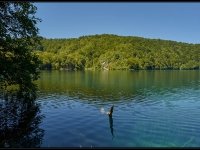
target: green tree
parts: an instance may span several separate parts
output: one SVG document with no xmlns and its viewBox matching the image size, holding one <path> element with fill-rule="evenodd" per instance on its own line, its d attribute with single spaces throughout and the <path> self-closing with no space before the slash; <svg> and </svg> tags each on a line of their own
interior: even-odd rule
<svg viewBox="0 0 200 150">
<path fill-rule="evenodd" d="M 28 2 L 0 2 L 0 82 L 4 84 L 4 85 L 19 84 L 20 86 L 24 86 L 31 83 L 31 82 L 39 77 L 38 67 L 40 62 L 37 56 L 33 53 L 33 49 L 34 49 L 38 46 L 39 42 L 37 34 L 38 34 L 38 29 L 36 26 L 37 22 L 41 20 L 37 18 L 36 19 L 35 14 L 37 9 L 32 3 Z"/>
<path fill-rule="evenodd" d="M 143 69 L 147 70 L 160 69 L 160 70 L 167 69 L 199 69 L 200 44 L 193 44 L 157 39 L 149 39 L 138 37 L 124 36 L 120 36 L 108 34 L 104 34 L 100 35 L 96 35 L 84 36 L 78 38 L 68 39 L 47 39 L 43 38 L 41 41 L 43 47 L 37 47 L 39 57 L 42 61 L 44 66 L 52 66 L 52 69 L 82 70 L 87 69 L 103 70 L 106 69 L 112 70 L 133 69 L 138 70 Z"/>
</svg>

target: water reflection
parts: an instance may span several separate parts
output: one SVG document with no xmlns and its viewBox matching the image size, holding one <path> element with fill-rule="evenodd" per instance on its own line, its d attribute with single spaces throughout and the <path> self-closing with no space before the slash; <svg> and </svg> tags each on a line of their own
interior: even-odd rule
<svg viewBox="0 0 200 150">
<path fill-rule="evenodd" d="M 41 125 L 45 128 L 45 137 L 42 146 L 47 147 L 54 146 L 52 147 L 79 146 L 79 145 L 86 146 L 123 146 L 130 147 L 134 146 L 138 147 L 155 146 L 183 146 L 185 142 L 188 146 L 199 146 L 199 126 L 200 120 L 198 116 L 200 103 L 199 98 L 199 71 L 160 71 L 116 72 L 112 71 L 106 72 L 63 72 L 53 71 L 51 72 L 42 72 L 41 79 L 37 81 L 38 86 L 40 89 L 40 96 L 37 101 L 42 104 L 42 112 L 46 117 Z M 102 106 L 108 106 L 113 104 L 117 107 L 112 117 L 105 115 L 99 116 L 99 107 L 102 114 L 107 114 Z M 194 140 L 187 142 L 191 136 Z"/>
<path fill-rule="evenodd" d="M 39 124 L 40 124 L 43 117 L 40 113 L 40 106 L 35 102 L 36 96 L 35 91 L 27 92 L 20 90 L 13 92 L 6 92 L 6 93 L 1 91 L 0 96 L 0 147 L 40 147 L 44 134 L 44 130 L 39 128 Z"/>
<path fill-rule="evenodd" d="M 112 116 L 113 115 L 109 116 L 109 121 L 110 129 L 112 136 L 112 140 L 114 137 L 114 133 L 113 124 L 113 120 Z"/>
<path fill-rule="evenodd" d="M 194 88 L 199 88 L 199 83 L 195 82 L 199 80 L 199 76 L 200 72 L 198 71 L 180 71 L 175 71 L 129 71 L 111 71 L 107 72 L 101 71 L 87 71 L 77 72 L 53 71 L 49 72 L 45 71 L 41 72 L 41 79 L 36 82 L 41 91 L 44 95 L 49 94 L 53 94 L 57 93 L 58 94 L 67 95 L 73 97 L 80 96 L 81 99 L 97 98 L 102 100 L 113 101 L 118 101 L 122 98 L 125 100 L 130 100 L 130 98 L 138 96 L 145 97 L 150 88 L 150 92 L 161 94 L 167 90 L 177 89 Z"/>
<path fill-rule="evenodd" d="M 109 121 L 110 129 L 112 136 L 112 140 L 114 137 L 113 124 L 113 120 L 112 116 L 114 107 L 114 105 L 112 105 L 109 112 L 107 112 L 107 113 L 109 117 Z"/>
</svg>

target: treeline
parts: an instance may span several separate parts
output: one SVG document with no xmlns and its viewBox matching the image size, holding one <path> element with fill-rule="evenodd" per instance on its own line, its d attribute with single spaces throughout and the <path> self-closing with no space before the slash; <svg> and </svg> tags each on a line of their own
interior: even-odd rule
<svg viewBox="0 0 200 150">
<path fill-rule="evenodd" d="M 113 70 L 132 69 L 136 70 L 145 69 L 151 70 L 156 69 L 200 69 L 200 44 L 191 44 L 173 41 L 156 39 L 150 39 L 138 37 L 126 36 L 120 36 L 107 34 L 98 35 L 84 36 L 78 38 L 66 39 L 48 39 L 42 38 L 41 42 L 41 46 L 38 46 L 36 53 L 39 57 L 42 62 L 40 69 L 80 70 L 89 69 L 100 69 Z"/>
</svg>

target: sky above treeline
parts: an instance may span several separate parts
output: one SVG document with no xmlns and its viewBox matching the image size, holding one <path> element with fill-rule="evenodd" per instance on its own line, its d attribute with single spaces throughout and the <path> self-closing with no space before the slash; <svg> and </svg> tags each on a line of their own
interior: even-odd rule
<svg viewBox="0 0 200 150">
<path fill-rule="evenodd" d="M 136 36 L 155 39 L 173 40 L 174 41 L 190 43 L 200 43 L 200 3 L 191 3 L 187 2 L 183 3 L 177 3 L 151 2 L 147 3 L 143 2 L 142 3 L 136 2 L 117 2 L 113 3 L 99 2 L 53 2 L 42 2 L 33 4 L 38 8 L 36 16 L 42 19 L 42 22 L 38 23 L 39 33 L 42 36 L 48 38 L 77 38 L 81 36 L 89 35 L 102 34 L 113 34 L 123 36 Z"/>
</svg>

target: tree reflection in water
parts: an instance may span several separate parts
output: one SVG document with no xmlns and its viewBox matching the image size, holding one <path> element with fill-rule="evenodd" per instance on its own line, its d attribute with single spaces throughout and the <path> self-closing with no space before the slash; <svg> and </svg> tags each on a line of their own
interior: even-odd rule
<svg viewBox="0 0 200 150">
<path fill-rule="evenodd" d="M 44 134 L 44 130 L 39 128 L 39 124 L 40 124 L 43 117 L 40 113 L 40 105 L 35 102 L 36 96 L 36 94 L 34 90 L 27 92 L 20 90 L 11 93 L 9 92 L 1 92 L 0 97 L 0 147 L 40 147 Z"/>
</svg>

